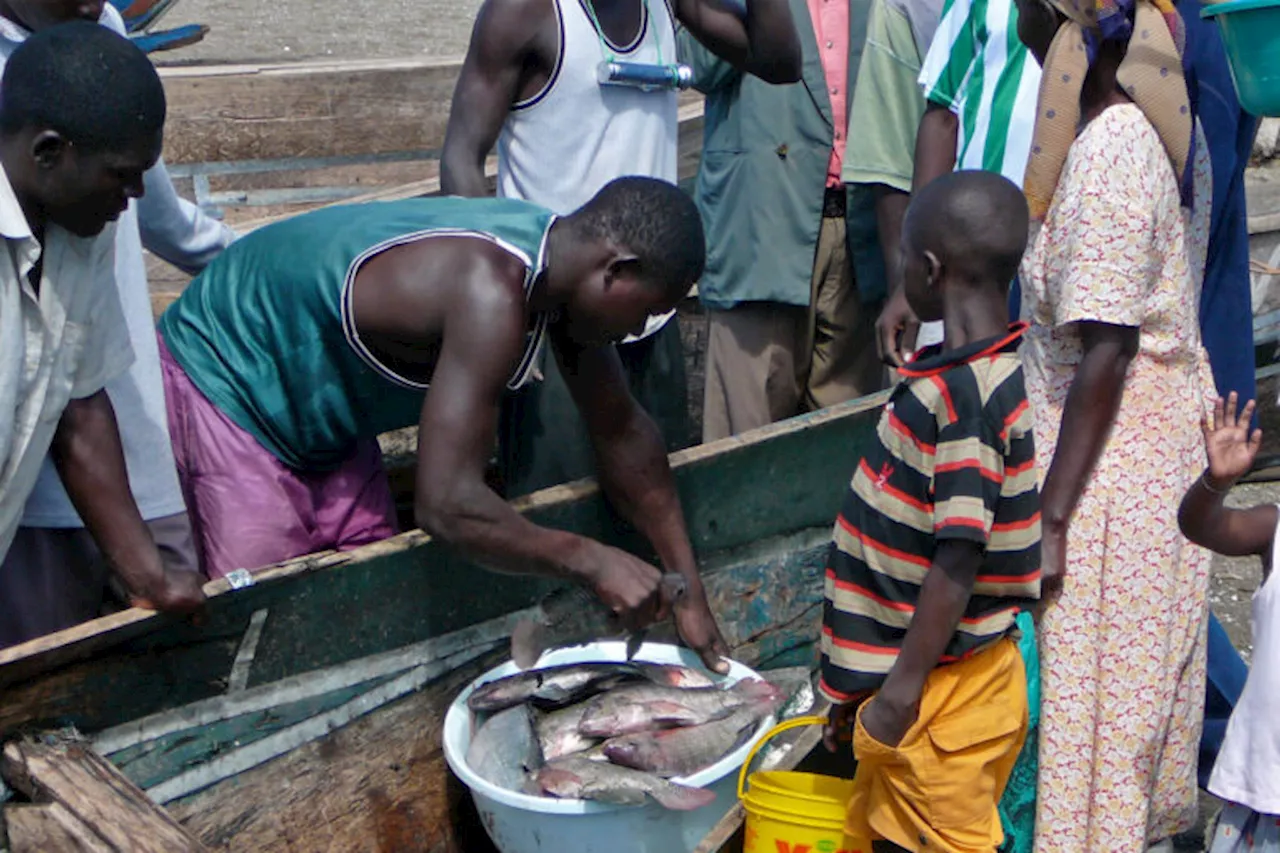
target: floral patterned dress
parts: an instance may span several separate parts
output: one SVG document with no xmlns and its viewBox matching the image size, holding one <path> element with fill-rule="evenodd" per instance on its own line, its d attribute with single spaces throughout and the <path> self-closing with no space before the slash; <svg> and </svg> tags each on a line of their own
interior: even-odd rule
<svg viewBox="0 0 1280 853">
<path fill-rule="evenodd" d="M 1036 413 L 1036 439 L 1042 478 L 1054 457 L 1066 398 L 1083 353 L 1075 322 L 1092 321 L 1140 328 L 1140 351 L 1131 363 L 1117 420 L 1068 530 L 1064 592 L 1048 606 L 1041 628 L 1042 707 L 1036 840 L 1038 853 L 1135 853 L 1192 825 L 1197 803 L 1196 768 L 1205 691 L 1207 596 L 1210 554 L 1182 538 L 1175 518 L 1182 495 L 1206 465 L 1199 423 L 1215 392 L 1199 337 L 1198 304 L 1208 238 L 1211 186 L 1207 148 L 1200 133 L 1195 169 L 1195 209 L 1183 210 L 1172 166 L 1155 130 L 1135 105 L 1112 106 L 1083 129 L 1071 148 L 1050 208 L 1022 266 L 1023 318 L 1031 323 L 1022 351 L 1028 394 Z"/>
</svg>

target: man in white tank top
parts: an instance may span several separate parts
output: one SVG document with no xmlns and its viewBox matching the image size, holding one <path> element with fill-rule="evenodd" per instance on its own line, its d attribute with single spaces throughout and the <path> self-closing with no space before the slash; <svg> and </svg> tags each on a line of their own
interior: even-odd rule
<svg viewBox="0 0 1280 853">
<path fill-rule="evenodd" d="M 612 179 L 631 174 L 677 182 L 677 94 L 673 88 L 653 89 L 600 85 L 596 72 L 604 61 L 675 65 L 677 21 L 712 51 L 737 68 L 775 84 L 799 80 L 801 52 L 787 0 L 747 0 L 744 12 L 734 0 L 486 0 L 478 15 L 454 99 L 441 162 L 442 190 L 452 195 L 481 196 L 492 193 L 484 171 L 485 160 L 496 144 L 499 159 L 497 195 L 528 200 L 562 214 L 572 212 Z M 593 474 L 594 461 L 586 434 L 556 363 L 546 358 L 541 367 L 545 379 L 508 400 L 500 429 L 500 465 L 507 498 Z M 674 312 L 651 320 L 643 333 L 617 346 L 635 397 L 656 422 L 670 451 L 687 445 L 690 438 L 682 341 Z M 703 598 L 688 595 L 676 612 L 682 637 L 695 649 L 708 649 L 719 637 Z"/>
</svg>

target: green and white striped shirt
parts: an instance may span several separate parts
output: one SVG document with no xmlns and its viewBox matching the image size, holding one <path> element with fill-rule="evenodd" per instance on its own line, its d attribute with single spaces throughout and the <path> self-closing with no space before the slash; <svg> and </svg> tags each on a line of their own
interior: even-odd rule
<svg viewBox="0 0 1280 853">
<path fill-rule="evenodd" d="M 1020 42 L 1017 33 L 1017 12 L 1013 0 L 947 0 L 937 32 L 921 69 L 919 81 L 929 101 L 951 109 L 959 119 L 957 168 L 998 172 L 1021 186 L 1030 150 L 1040 78 L 1039 64 Z"/>
</svg>

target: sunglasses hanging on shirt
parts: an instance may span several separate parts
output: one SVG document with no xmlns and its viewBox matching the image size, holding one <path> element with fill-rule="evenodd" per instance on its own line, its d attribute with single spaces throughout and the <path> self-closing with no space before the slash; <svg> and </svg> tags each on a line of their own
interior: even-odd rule
<svg viewBox="0 0 1280 853">
<path fill-rule="evenodd" d="M 600 86 L 618 86 L 636 88 L 646 91 L 669 90 L 681 90 L 689 88 L 693 81 L 692 69 L 687 65 L 680 63 L 664 63 L 660 41 L 657 41 L 658 63 L 641 63 L 619 60 L 610 48 L 591 2 L 587 0 L 583 5 L 587 9 L 601 46 L 604 57 L 597 67 L 597 81 Z M 648 0 L 644 0 L 644 11 L 647 20 L 651 20 Z"/>
</svg>

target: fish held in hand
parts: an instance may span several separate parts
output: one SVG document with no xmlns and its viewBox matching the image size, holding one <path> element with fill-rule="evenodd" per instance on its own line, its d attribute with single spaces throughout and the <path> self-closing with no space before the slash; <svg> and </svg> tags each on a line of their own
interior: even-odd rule
<svg viewBox="0 0 1280 853">
<path fill-rule="evenodd" d="M 778 689 L 764 681 L 744 680 L 727 689 L 707 688 L 678 689 L 652 684 L 625 685 L 595 698 L 590 702 L 579 726 L 579 731 L 588 737 L 611 738 L 628 734 L 682 726 L 694 726 L 729 716 L 734 711 L 747 706 L 763 709 L 762 716 L 776 708 L 784 697 Z"/>
<path fill-rule="evenodd" d="M 542 715 L 535 724 L 538 740 L 545 760 L 549 762 L 591 749 L 600 743 L 600 739 L 588 737 L 580 733 L 579 726 L 586 707 L 585 702 Z"/>
<path fill-rule="evenodd" d="M 475 734 L 467 751 L 466 764 L 486 781 L 505 789 L 515 791 L 524 791 L 527 772 L 536 770 L 542 766 L 543 759 L 533 723 L 532 714 L 528 707 L 522 705 L 507 709 L 494 715 L 483 724 Z"/>
<path fill-rule="evenodd" d="M 543 792 L 556 797 L 594 800 L 617 805 L 642 805 L 649 796 L 666 808 L 681 811 L 697 809 L 714 801 L 715 792 L 676 784 L 652 774 L 608 763 L 578 758 L 569 758 L 546 765 L 537 773 L 537 781 Z"/>
<path fill-rule="evenodd" d="M 757 709 L 745 708 L 734 712 L 727 717 L 695 726 L 626 735 L 604 742 L 603 752 L 610 761 L 620 765 L 666 777 L 688 776 L 711 766 L 748 740 L 765 715 Z"/>
<path fill-rule="evenodd" d="M 542 708 L 556 708 L 571 704 L 614 686 L 640 677 L 635 668 L 625 664 L 596 663 L 566 665 L 526 671 L 481 685 L 468 697 L 467 704 L 472 711 L 487 712 L 502 710 L 526 702 Z"/>
</svg>

